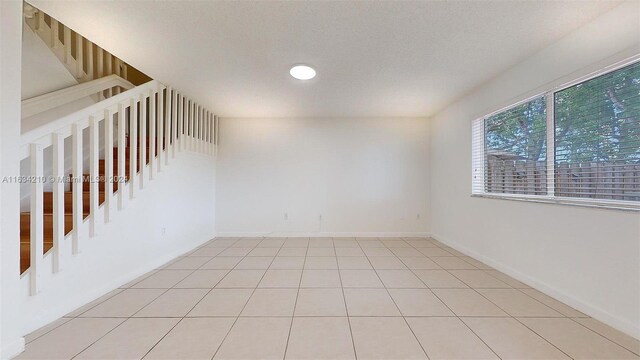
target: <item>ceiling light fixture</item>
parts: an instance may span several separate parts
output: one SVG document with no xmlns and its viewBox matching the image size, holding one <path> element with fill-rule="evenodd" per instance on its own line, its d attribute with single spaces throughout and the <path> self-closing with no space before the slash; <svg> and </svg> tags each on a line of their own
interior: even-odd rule
<svg viewBox="0 0 640 360">
<path fill-rule="evenodd" d="M 315 77 L 316 75 L 316 71 L 311 67 L 307 65 L 294 65 L 290 70 L 290 75 L 295 78 L 299 80 L 309 80 Z"/>
</svg>

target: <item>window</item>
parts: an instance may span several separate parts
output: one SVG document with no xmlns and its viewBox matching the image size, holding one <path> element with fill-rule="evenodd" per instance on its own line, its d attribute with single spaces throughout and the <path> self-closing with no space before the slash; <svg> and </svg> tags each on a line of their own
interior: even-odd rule
<svg viewBox="0 0 640 360">
<path fill-rule="evenodd" d="M 562 89 L 532 98 L 474 121 L 472 131 L 473 143 L 472 150 L 473 194 L 552 201 L 613 205 L 640 209 L 640 61 L 632 64 Z"/>
<path fill-rule="evenodd" d="M 486 192 L 493 193 L 528 194 L 546 194 L 546 104 L 543 96 L 486 118 L 484 122 L 485 154 L 484 188 Z"/>
<path fill-rule="evenodd" d="M 555 196 L 640 201 L 640 63 L 636 63 L 623 68 L 554 93 L 555 125 Z"/>
</svg>

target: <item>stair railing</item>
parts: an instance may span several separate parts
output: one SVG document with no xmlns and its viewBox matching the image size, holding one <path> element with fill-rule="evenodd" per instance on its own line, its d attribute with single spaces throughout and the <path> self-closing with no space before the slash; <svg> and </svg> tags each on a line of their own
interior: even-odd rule
<svg viewBox="0 0 640 360">
<path fill-rule="evenodd" d="M 127 200 L 131 198 L 170 163 L 170 158 L 175 158 L 176 152 L 189 151 L 215 156 L 218 139 L 218 118 L 205 108 L 173 89 L 155 80 L 123 92 L 93 105 L 23 134 L 20 159 L 29 159 L 30 169 L 30 236 L 27 249 L 29 265 L 23 276 L 29 276 L 30 295 L 35 295 L 41 288 L 44 256 L 52 256 L 53 272 L 59 272 L 63 267 L 62 242 L 69 238 L 72 243 L 72 254 L 80 252 L 82 238 L 95 235 L 97 224 L 111 222 L 114 212 L 124 208 Z M 43 150 L 52 146 L 53 236 L 51 249 L 44 254 L 43 167 Z M 73 228 L 69 234 L 65 233 L 64 178 L 70 174 L 65 174 L 64 163 L 65 153 L 64 140 L 70 137 L 72 144 L 72 167 L 70 175 L 73 211 Z M 83 131 L 89 128 L 89 199 L 88 234 L 84 234 L 83 195 L 84 168 L 83 163 Z M 99 159 L 101 135 L 105 146 L 104 173 L 100 178 Z M 105 197 L 103 205 L 99 204 L 99 184 L 103 180 Z M 117 143 L 117 161 L 114 161 L 114 142 Z M 125 159 L 128 155 L 129 163 L 128 178 Z M 113 181 L 118 181 L 116 194 L 114 190 Z M 127 155 L 127 141 L 131 149 Z M 125 184 L 121 179 L 128 179 Z"/>
<path fill-rule="evenodd" d="M 101 93 L 109 89 L 117 88 L 127 90 L 134 88 L 133 84 L 115 74 L 75 85 L 49 93 L 33 97 L 22 101 L 22 117 L 25 118 L 35 115 L 89 96 Z"/>
<path fill-rule="evenodd" d="M 24 8 L 25 22 L 45 43 L 73 76 L 81 83 L 111 75 L 116 75 L 137 85 L 150 79 L 145 75 L 139 73 L 137 77 L 142 77 L 143 81 L 136 81 L 129 75 L 129 65 L 117 57 L 90 41 L 49 15 L 25 2 Z M 98 95 L 98 101 L 120 93 L 121 89 L 116 87 L 107 89 Z"/>
</svg>

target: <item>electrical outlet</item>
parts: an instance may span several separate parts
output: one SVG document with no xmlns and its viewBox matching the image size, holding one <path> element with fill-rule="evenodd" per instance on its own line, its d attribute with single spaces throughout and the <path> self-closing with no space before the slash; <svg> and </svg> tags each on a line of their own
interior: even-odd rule
<svg viewBox="0 0 640 360">
<path fill-rule="evenodd" d="M 166 236 L 166 229 L 164 226 L 161 230 L 161 234 L 162 236 Z"/>
</svg>

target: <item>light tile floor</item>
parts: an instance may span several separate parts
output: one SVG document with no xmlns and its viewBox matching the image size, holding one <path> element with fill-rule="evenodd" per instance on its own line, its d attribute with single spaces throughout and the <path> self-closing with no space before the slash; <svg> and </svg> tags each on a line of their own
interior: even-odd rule
<svg viewBox="0 0 640 360">
<path fill-rule="evenodd" d="M 264 238 L 219 238 L 116 290 L 27 336 L 26 351 L 18 357 L 26 359 L 369 359 L 639 359 L 640 342 L 593 319 L 566 305 L 432 239 L 408 238 Z"/>
</svg>

